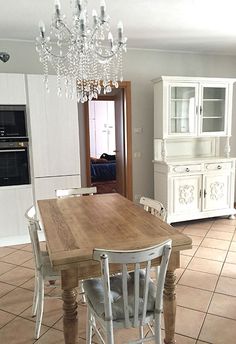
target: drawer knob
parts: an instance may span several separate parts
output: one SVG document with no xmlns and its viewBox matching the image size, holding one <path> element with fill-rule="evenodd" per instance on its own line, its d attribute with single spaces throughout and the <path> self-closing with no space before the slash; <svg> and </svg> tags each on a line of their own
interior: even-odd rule
<svg viewBox="0 0 236 344">
<path fill-rule="evenodd" d="M 222 169 L 222 167 L 223 166 L 219 165 L 218 164 L 217 169 Z"/>
<path fill-rule="evenodd" d="M 188 168 L 186 168 L 186 172 L 190 172 L 190 169 Z"/>
</svg>

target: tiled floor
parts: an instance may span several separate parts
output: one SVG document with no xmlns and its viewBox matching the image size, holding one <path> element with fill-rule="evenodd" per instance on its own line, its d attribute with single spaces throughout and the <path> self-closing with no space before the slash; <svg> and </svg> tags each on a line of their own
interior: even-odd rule
<svg viewBox="0 0 236 344">
<path fill-rule="evenodd" d="M 176 335 L 177 344 L 218 344 L 235 343 L 236 333 L 236 234 L 235 230 L 236 220 L 220 219 L 213 219 L 183 223 L 174 227 L 192 237 L 193 242 L 193 248 L 187 251 L 183 251 L 181 257 L 181 268 L 177 270 L 177 302 Z M 36 342 L 33 338 L 34 328 L 34 320 L 31 316 L 31 310 L 34 281 L 34 269 L 31 249 L 30 245 L 15 246 L 0 248 L 0 344 L 28 344 L 32 343 L 45 344 L 63 344 L 62 319 L 62 301 L 56 298 L 46 299 L 41 336 Z M 85 344 L 85 324 L 86 306 L 79 304 L 79 310 L 80 318 L 78 343 Z M 116 337 L 116 344 L 124 343 L 130 335 L 137 333 L 133 331 L 119 331 Z M 59 288 L 46 288 L 46 294 L 53 295 L 60 293 Z M 96 337 L 93 342 L 97 342 Z"/>
</svg>

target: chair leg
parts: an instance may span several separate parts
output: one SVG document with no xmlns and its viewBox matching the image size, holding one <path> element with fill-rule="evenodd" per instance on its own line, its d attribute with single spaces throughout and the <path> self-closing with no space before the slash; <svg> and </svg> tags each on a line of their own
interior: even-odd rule
<svg viewBox="0 0 236 344">
<path fill-rule="evenodd" d="M 89 307 L 87 307 L 87 317 L 86 332 L 86 344 L 91 344 L 92 342 L 92 332 L 91 317 L 91 313 Z"/>
<path fill-rule="evenodd" d="M 141 340 L 142 338 L 143 340 L 144 336 L 143 326 L 140 326 L 139 329 L 139 336 Z M 143 344 L 143 342 L 141 343 Z"/>
<path fill-rule="evenodd" d="M 35 317 L 37 312 L 38 301 L 39 291 L 39 282 L 38 277 L 39 276 L 35 275 L 34 292 L 33 300 L 32 311 L 32 317 Z"/>
<path fill-rule="evenodd" d="M 106 344 L 114 344 L 114 337 L 113 330 L 113 326 L 112 319 L 111 321 L 107 321 L 106 324 Z"/>
<path fill-rule="evenodd" d="M 38 339 L 40 335 L 40 332 L 42 320 L 43 315 L 44 301 L 44 281 L 42 276 L 39 276 L 38 285 L 39 285 L 38 292 L 38 302 L 36 318 L 35 333 L 35 339 Z"/>
<path fill-rule="evenodd" d="M 154 322 L 155 336 L 155 344 L 160 344 L 162 343 L 161 336 L 161 314 L 156 314 Z"/>
</svg>

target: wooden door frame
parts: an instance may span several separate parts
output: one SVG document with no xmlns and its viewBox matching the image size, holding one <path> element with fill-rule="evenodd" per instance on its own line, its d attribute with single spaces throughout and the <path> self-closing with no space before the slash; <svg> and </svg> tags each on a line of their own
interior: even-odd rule
<svg viewBox="0 0 236 344">
<path fill-rule="evenodd" d="M 125 195 L 128 199 L 133 200 L 132 172 L 132 132 L 131 109 L 131 81 L 124 81 L 119 83 L 119 89 L 122 89 L 124 93 L 123 95 L 124 97 L 123 101 L 124 107 L 124 135 L 125 159 L 124 163 L 125 173 L 125 184 L 126 186 Z M 88 102 L 83 104 L 84 110 L 85 132 L 85 137 L 86 165 L 86 169 L 87 185 L 90 186 L 91 184 L 90 159 L 90 147 L 89 124 L 89 113 Z M 99 96 L 99 100 L 115 100 L 116 96 L 103 95 Z"/>
</svg>

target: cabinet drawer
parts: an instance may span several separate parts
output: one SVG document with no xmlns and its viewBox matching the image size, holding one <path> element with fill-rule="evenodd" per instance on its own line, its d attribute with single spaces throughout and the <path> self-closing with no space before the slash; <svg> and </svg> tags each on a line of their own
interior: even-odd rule
<svg viewBox="0 0 236 344">
<path fill-rule="evenodd" d="M 189 164 L 191 165 L 181 165 L 171 166 L 170 171 L 174 173 L 183 173 L 196 172 L 200 172 L 201 170 L 201 164 L 193 164 L 195 165 Z"/>
<path fill-rule="evenodd" d="M 211 171 L 228 170 L 232 168 L 233 166 L 233 162 L 232 161 L 228 162 L 224 162 L 214 163 L 209 163 L 205 164 L 205 170 L 210 171 Z"/>
</svg>

